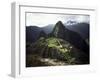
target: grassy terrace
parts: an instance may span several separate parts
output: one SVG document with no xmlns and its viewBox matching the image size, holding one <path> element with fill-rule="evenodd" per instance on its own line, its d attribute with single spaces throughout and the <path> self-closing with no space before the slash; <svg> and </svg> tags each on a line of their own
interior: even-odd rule
<svg viewBox="0 0 100 80">
<path fill-rule="evenodd" d="M 60 52 L 65 53 L 69 51 L 68 49 L 63 47 L 63 45 L 61 45 L 60 41 L 62 40 L 57 38 L 52 37 L 47 39 L 46 40 L 48 47 L 52 47 L 57 48 Z"/>
</svg>

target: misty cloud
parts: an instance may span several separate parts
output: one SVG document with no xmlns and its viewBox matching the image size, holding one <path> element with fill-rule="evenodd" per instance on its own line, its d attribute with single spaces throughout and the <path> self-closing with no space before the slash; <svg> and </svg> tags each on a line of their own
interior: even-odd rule
<svg viewBox="0 0 100 80">
<path fill-rule="evenodd" d="M 71 15 L 67 14 L 69 15 L 65 14 L 67 15 L 55 14 L 50 14 L 36 13 L 27 13 L 26 16 L 26 26 L 28 26 L 32 25 L 41 27 L 45 26 L 49 24 L 54 24 L 58 21 L 62 21 L 63 23 L 67 23 L 69 21 L 75 21 L 79 23 L 83 22 L 88 23 L 89 23 L 90 18 L 89 15 L 75 15 L 69 14 Z"/>
</svg>

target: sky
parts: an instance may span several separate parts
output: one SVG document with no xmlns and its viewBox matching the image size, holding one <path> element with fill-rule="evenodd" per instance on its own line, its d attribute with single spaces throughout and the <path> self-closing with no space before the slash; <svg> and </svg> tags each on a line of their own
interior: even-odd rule
<svg viewBox="0 0 100 80">
<path fill-rule="evenodd" d="M 51 14 L 37 13 L 26 13 L 26 26 L 34 26 L 43 27 L 49 24 L 55 24 L 59 21 L 63 21 L 61 22 L 66 23 L 69 21 L 75 21 L 81 23 L 79 22 L 84 22 L 89 23 L 89 19 L 90 21 L 89 16 L 90 15 L 74 15 L 68 14 L 64 15 L 58 14 Z"/>
</svg>

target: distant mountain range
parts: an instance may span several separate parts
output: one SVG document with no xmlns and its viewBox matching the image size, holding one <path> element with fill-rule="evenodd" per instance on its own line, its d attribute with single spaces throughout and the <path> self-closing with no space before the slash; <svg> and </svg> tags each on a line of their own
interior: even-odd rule
<svg viewBox="0 0 100 80">
<path fill-rule="evenodd" d="M 36 41 L 38 37 L 40 32 L 43 31 L 47 34 L 48 34 L 53 30 L 54 26 L 53 24 L 49 24 L 49 25 L 43 27 L 33 26 L 26 26 L 26 41 L 28 42 L 32 42 Z M 79 35 L 80 33 L 80 35 L 83 39 L 88 40 L 89 43 L 89 24 L 87 23 L 77 23 L 73 22 L 76 24 L 70 25 L 64 24 L 65 27 L 70 30 L 78 33 Z"/>
<path fill-rule="evenodd" d="M 40 32 L 43 31 L 47 34 L 48 34 L 52 31 L 54 26 L 51 24 L 52 25 L 43 26 L 45 27 L 32 26 L 26 26 L 26 41 L 29 42 L 35 42 L 38 38 L 40 36 Z"/>
<path fill-rule="evenodd" d="M 82 36 L 83 39 L 89 39 L 89 24 L 87 23 L 76 23 L 78 24 L 71 25 L 67 25 L 66 28 L 68 28 L 68 29 L 78 33 Z"/>
</svg>

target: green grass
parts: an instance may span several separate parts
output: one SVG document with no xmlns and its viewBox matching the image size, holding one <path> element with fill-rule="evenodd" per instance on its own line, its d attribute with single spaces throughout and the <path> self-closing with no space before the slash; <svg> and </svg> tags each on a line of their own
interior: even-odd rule
<svg viewBox="0 0 100 80">
<path fill-rule="evenodd" d="M 43 39 L 45 38 L 40 38 L 38 42 L 39 45 L 42 46 L 47 45 L 49 47 L 55 48 L 59 50 L 61 53 L 65 53 L 69 51 L 68 49 L 63 47 L 62 43 L 59 41 L 63 41 L 61 39 L 53 37 L 49 37 L 51 38 Z M 66 45 L 67 45 L 67 44 L 66 43 Z"/>
<path fill-rule="evenodd" d="M 51 37 L 47 39 L 46 40 L 48 47 L 52 47 L 57 49 L 62 53 L 64 54 L 69 52 L 70 50 L 66 48 L 65 49 L 61 43 L 59 42 L 62 40 L 57 38 Z"/>
</svg>

